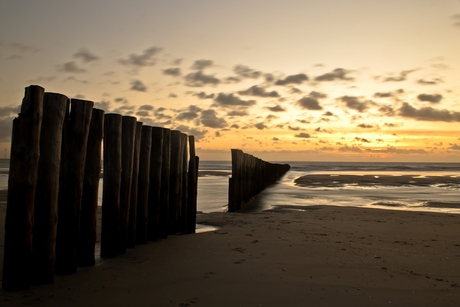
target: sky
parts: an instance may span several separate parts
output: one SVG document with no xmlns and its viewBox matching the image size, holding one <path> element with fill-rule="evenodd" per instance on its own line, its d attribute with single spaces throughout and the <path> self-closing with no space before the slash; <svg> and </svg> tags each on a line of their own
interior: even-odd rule
<svg viewBox="0 0 460 307">
<path fill-rule="evenodd" d="M 90 100 L 106 112 L 134 116 L 145 124 L 179 130 L 195 136 L 197 153 L 202 160 L 231 160 L 230 149 L 237 148 L 268 161 L 343 161 L 460 162 L 460 0 L 239 0 L 227 1 L 205 0 L 78 0 L 0 0 L 0 159 L 9 155 L 12 119 L 17 116 L 25 87 L 33 84 L 43 86 L 47 92 L 61 93 L 71 98 Z"/>
</svg>

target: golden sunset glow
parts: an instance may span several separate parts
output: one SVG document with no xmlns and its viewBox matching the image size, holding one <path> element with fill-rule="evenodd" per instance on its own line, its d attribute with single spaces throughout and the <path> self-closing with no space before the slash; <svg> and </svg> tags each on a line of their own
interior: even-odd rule
<svg viewBox="0 0 460 307">
<path fill-rule="evenodd" d="M 0 151 L 9 150 L 12 119 L 16 116 L 26 85 L 37 84 L 52 92 L 58 92 L 73 98 L 92 100 L 98 109 L 136 117 L 147 125 L 162 126 L 195 135 L 198 155 L 204 160 L 230 160 L 230 148 L 239 148 L 267 160 L 282 161 L 425 161 L 460 162 L 460 0 L 344 1 L 335 0 L 241 1 L 91 1 L 87 0 L 68 3 L 52 0 L 44 3 L 0 1 L 0 93 Z"/>
</svg>

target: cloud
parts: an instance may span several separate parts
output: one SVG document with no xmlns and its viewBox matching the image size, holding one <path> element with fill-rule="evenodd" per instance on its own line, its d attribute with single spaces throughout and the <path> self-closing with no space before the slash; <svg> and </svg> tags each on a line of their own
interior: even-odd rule
<svg viewBox="0 0 460 307">
<path fill-rule="evenodd" d="M 87 63 L 95 61 L 99 59 L 99 57 L 94 54 L 90 51 L 87 49 L 83 48 L 81 49 L 72 56 L 75 58 L 80 59 L 84 62 Z"/>
<path fill-rule="evenodd" d="M 425 101 L 433 103 L 437 103 L 441 101 L 443 97 L 442 95 L 438 94 L 432 94 L 434 95 L 428 94 L 421 94 L 417 96 L 418 100 L 423 101 Z"/>
<path fill-rule="evenodd" d="M 310 134 L 306 133 L 302 133 L 304 132 L 294 135 L 295 137 L 300 138 L 309 138 L 311 137 Z"/>
<path fill-rule="evenodd" d="M 341 68 L 337 68 L 332 71 L 333 72 L 328 73 L 315 77 L 314 81 L 334 81 L 338 80 L 351 81 L 355 79 L 350 77 L 346 75 L 352 71 Z"/>
<path fill-rule="evenodd" d="M 309 110 L 320 110 L 324 109 L 319 105 L 318 99 L 308 96 L 306 96 L 297 101 L 297 103 L 303 108 Z"/>
<path fill-rule="evenodd" d="M 236 65 L 233 70 L 238 76 L 245 78 L 249 78 L 256 79 L 260 77 L 263 73 L 260 71 L 255 70 L 247 66 L 243 65 Z"/>
<path fill-rule="evenodd" d="M 208 67 L 209 67 L 213 66 L 213 62 L 212 60 L 208 60 L 200 59 L 201 60 L 196 60 L 192 66 L 191 65 L 191 69 L 196 70 L 202 70 Z"/>
<path fill-rule="evenodd" d="M 454 21 L 453 27 L 454 26 L 460 28 L 460 14 L 456 14 L 452 16 L 452 18 Z"/>
<path fill-rule="evenodd" d="M 182 120 L 189 121 L 194 119 L 198 117 L 199 115 L 198 116 L 197 112 L 193 112 L 189 111 L 190 112 L 183 112 L 176 116 L 176 120 Z"/>
<path fill-rule="evenodd" d="M 275 82 L 275 85 L 281 85 L 296 84 L 300 84 L 304 81 L 308 81 L 309 80 L 307 75 L 305 74 L 295 74 L 297 75 L 292 75 L 288 76 L 284 79 L 281 79 Z"/>
<path fill-rule="evenodd" d="M 239 91 L 238 94 L 243 95 L 251 96 L 266 97 L 274 97 L 272 98 L 279 97 L 279 96 L 278 92 L 274 91 L 269 92 L 265 91 L 265 89 L 256 85 L 255 85 L 244 91 Z"/>
<path fill-rule="evenodd" d="M 327 96 L 326 94 L 314 91 L 311 91 L 309 95 L 311 97 L 318 99 L 326 98 Z"/>
<path fill-rule="evenodd" d="M 142 53 L 138 55 L 136 54 L 130 54 L 127 59 L 123 59 L 119 60 L 119 63 L 130 66 L 138 67 L 151 66 L 156 64 L 156 60 L 154 56 L 162 50 L 162 48 L 154 47 L 152 47 L 147 49 Z"/>
<path fill-rule="evenodd" d="M 362 112 L 366 111 L 369 107 L 369 106 L 375 104 L 371 101 L 360 101 L 360 97 L 350 96 L 343 96 L 339 98 L 338 99 L 345 103 L 348 108 L 356 110 L 360 112 Z"/>
<path fill-rule="evenodd" d="M 150 111 L 154 110 L 154 107 L 151 105 L 143 105 L 138 108 L 140 110 L 145 110 Z"/>
<path fill-rule="evenodd" d="M 289 125 L 288 128 L 290 130 L 295 131 L 299 131 L 300 129 L 300 127 L 293 127 Z"/>
<path fill-rule="evenodd" d="M 260 123 L 257 123 L 254 125 L 257 129 L 262 130 L 268 127 L 262 122 L 258 122 Z"/>
<path fill-rule="evenodd" d="M 357 125 L 357 127 L 367 129 L 374 128 L 374 127 L 373 125 L 365 124 L 361 124 Z"/>
<path fill-rule="evenodd" d="M 421 79 L 417 80 L 417 84 L 418 83 L 422 85 L 436 85 L 444 82 L 443 81 L 441 78 L 435 78 L 431 80 Z"/>
<path fill-rule="evenodd" d="M 191 135 L 193 135 L 195 140 L 197 142 L 203 139 L 208 131 L 206 129 L 202 130 L 195 128 L 191 128 L 188 126 L 182 125 L 180 125 L 176 127 L 176 130 L 178 130 L 190 136 Z"/>
<path fill-rule="evenodd" d="M 379 112 L 380 112 L 385 115 L 389 116 L 393 116 L 395 113 L 395 109 L 394 111 L 393 107 L 389 106 L 382 106 L 379 108 Z"/>
<path fill-rule="evenodd" d="M 14 42 L 10 42 L 8 43 L 0 41 L 0 47 L 5 47 L 10 48 L 16 50 L 20 52 L 33 52 L 31 53 L 39 52 L 40 50 L 40 49 L 20 43 Z"/>
<path fill-rule="evenodd" d="M 344 146 L 339 148 L 338 151 L 341 152 L 355 152 L 359 153 L 363 151 L 360 148 L 352 146 L 353 147 L 349 147 L 346 145 Z"/>
<path fill-rule="evenodd" d="M 372 142 L 367 139 L 363 138 L 356 137 L 353 139 L 359 142 L 367 143 L 371 143 Z"/>
<path fill-rule="evenodd" d="M 393 97 L 393 94 L 390 92 L 378 92 L 374 94 L 374 97 L 377 98 L 388 98 Z"/>
<path fill-rule="evenodd" d="M 196 96 L 200 99 L 213 99 L 215 95 L 213 94 L 215 93 L 207 94 L 206 93 L 202 91 L 203 92 L 197 92 L 199 93 L 193 92 L 192 92 L 193 94 L 191 95 Z"/>
<path fill-rule="evenodd" d="M 425 107 L 420 109 L 416 109 L 406 102 L 405 102 L 399 110 L 399 114 L 401 117 L 410 118 L 417 120 L 424 121 L 432 121 L 455 122 L 460 122 L 460 112 L 451 111 L 445 110 L 437 110 L 430 107 Z"/>
<path fill-rule="evenodd" d="M 58 65 L 58 70 L 63 72 L 70 73 L 85 73 L 86 71 L 85 69 L 79 68 L 75 61 L 71 61 L 60 65 Z"/>
<path fill-rule="evenodd" d="M 215 111 L 213 109 L 209 109 L 207 110 L 203 110 L 201 113 L 200 121 L 205 127 L 216 128 L 222 128 L 226 127 L 227 123 L 226 122 L 223 118 L 218 118 L 216 115 Z"/>
<path fill-rule="evenodd" d="M 417 71 L 419 69 L 411 69 L 413 70 L 409 70 L 401 71 L 397 77 L 393 76 L 387 77 L 383 79 L 383 82 L 398 82 L 405 81 L 408 75 L 413 72 Z"/>
<path fill-rule="evenodd" d="M 452 150 L 456 150 L 460 151 L 460 145 L 455 144 L 451 144 L 451 145 L 448 149 Z"/>
<path fill-rule="evenodd" d="M 284 112 L 285 110 L 284 108 L 279 105 L 277 105 L 273 107 L 265 107 L 268 109 L 273 112 Z"/>
<path fill-rule="evenodd" d="M 130 90 L 138 91 L 142 92 L 146 92 L 147 91 L 147 87 L 139 80 L 132 80 L 131 82 L 131 86 Z"/>
<path fill-rule="evenodd" d="M 219 93 L 217 97 L 214 100 L 217 104 L 224 107 L 241 106 L 251 106 L 255 104 L 257 102 L 254 100 L 243 100 L 238 97 L 233 95 L 232 93 L 230 94 Z"/>
<path fill-rule="evenodd" d="M 229 112 L 228 111 L 227 115 L 233 117 L 237 116 L 236 117 L 246 116 L 249 114 L 245 111 L 235 110 Z"/>
<path fill-rule="evenodd" d="M 200 87 L 204 86 L 208 84 L 212 85 L 216 85 L 220 83 L 220 80 L 211 75 L 206 75 L 201 71 L 196 71 L 198 72 L 193 72 L 188 74 L 184 77 L 187 86 L 194 87 Z"/>
<path fill-rule="evenodd" d="M 162 70 L 163 72 L 163 74 L 173 76 L 180 76 L 181 74 L 180 68 L 169 68 Z"/>
<path fill-rule="evenodd" d="M 199 117 L 199 114 L 197 114 L 203 110 L 195 105 L 190 105 L 187 109 L 187 110 L 181 113 L 177 116 L 176 117 L 177 120 L 184 120 L 189 121 L 191 120 Z"/>
</svg>

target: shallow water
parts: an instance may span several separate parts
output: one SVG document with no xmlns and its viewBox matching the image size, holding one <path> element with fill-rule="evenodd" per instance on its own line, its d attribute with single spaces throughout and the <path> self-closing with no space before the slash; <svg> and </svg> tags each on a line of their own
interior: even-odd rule
<svg viewBox="0 0 460 307">
<path fill-rule="evenodd" d="M 291 170 L 282 178 L 253 199 L 245 211 L 260 211 L 283 205 L 309 206 L 324 205 L 384 208 L 390 209 L 454 213 L 460 214 L 460 186 L 458 182 L 460 175 L 460 163 L 351 163 L 329 162 L 279 162 L 291 164 Z M 198 211 L 207 212 L 222 212 L 227 210 L 228 198 L 228 180 L 231 174 L 231 163 L 227 161 L 200 161 L 200 176 L 198 182 Z M 8 171 L 8 163 L 0 159 L 0 190 L 7 189 L 8 175 L 1 172 Z M 313 176 L 322 175 L 310 180 L 316 184 L 296 185 L 296 180 L 306 175 Z M 447 177 L 454 178 L 456 182 L 447 184 L 435 179 Z M 102 205 L 102 179 L 99 188 L 99 204 Z M 400 176 L 406 178 L 406 183 L 413 181 L 413 184 L 400 184 Z M 422 184 L 417 183 L 417 178 L 430 178 Z M 335 180 L 342 176 L 346 181 Z M 379 180 L 386 176 L 386 180 Z M 363 178 L 367 180 L 363 185 Z M 431 178 L 429 176 L 441 176 Z M 415 178 L 408 181 L 407 178 Z"/>
<path fill-rule="evenodd" d="M 298 162 L 281 162 L 291 164 L 291 170 L 282 178 L 255 197 L 244 211 L 258 211 L 270 209 L 275 206 L 290 205 L 303 206 L 326 205 L 381 208 L 403 210 L 455 213 L 460 213 L 460 185 L 457 180 L 460 175 L 460 164 L 456 163 L 380 163 Z M 198 180 L 203 192 L 198 199 L 200 209 L 200 200 L 203 205 L 202 211 L 219 211 L 227 205 L 227 198 L 221 196 L 228 193 L 228 177 L 222 178 L 216 175 L 213 179 L 209 177 L 205 180 Z M 220 165 L 216 162 L 210 163 L 202 162 L 204 169 L 223 170 L 230 169 L 230 162 Z M 296 179 L 307 175 L 316 176 L 317 180 L 311 180 L 316 184 L 303 186 L 296 184 Z M 446 177 L 455 179 L 453 183 L 446 184 L 438 181 L 445 181 Z M 340 176 L 347 179 L 344 183 L 337 182 Z M 417 178 L 429 178 L 430 180 L 422 180 Z M 365 178 L 367 184 L 362 184 Z M 317 176 L 326 174 L 331 176 Z"/>
</svg>

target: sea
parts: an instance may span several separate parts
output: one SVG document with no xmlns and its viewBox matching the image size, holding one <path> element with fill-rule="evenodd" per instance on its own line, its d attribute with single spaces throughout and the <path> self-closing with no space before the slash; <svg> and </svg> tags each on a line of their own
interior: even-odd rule
<svg viewBox="0 0 460 307">
<path fill-rule="evenodd" d="M 454 214 L 460 214 L 460 163 L 441 163 L 345 162 L 291 162 L 287 161 L 275 163 L 289 164 L 292 168 L 285 175 L 254 198 L 247 204 L 243 211 L 250 212 L 256 212 L 271 209 L 277 206 L 299 207 L 323 205 L 328 206 L 343 206 L 414 211 L 436 212 Z M 231 161 L 200 161 L 198 185 L 197 210 L 203 212 L 227 212 L 228 196 L 228 183 L 231 176 Z M 7 190 L 9 160 L 0 158 L 0 190 Z M 99 201 L 102 205 L 102 179 L 99 190 Z"/>
</svg>

